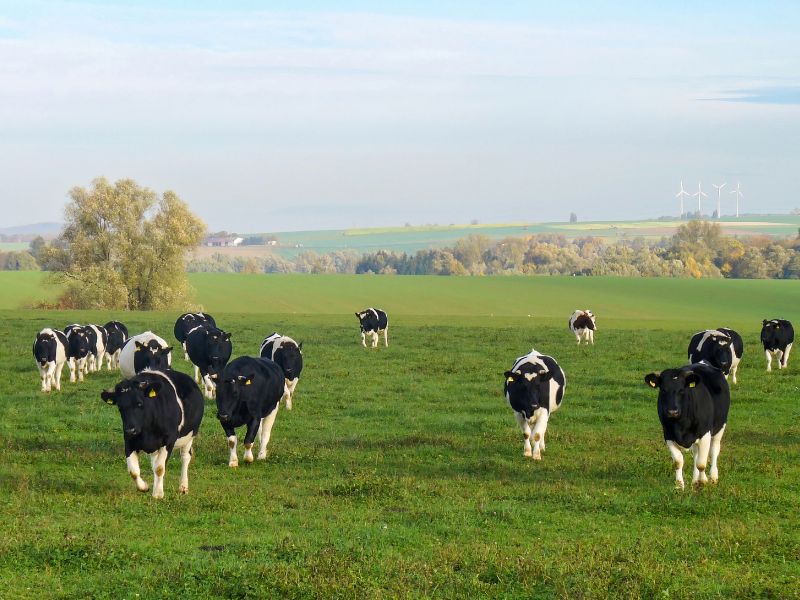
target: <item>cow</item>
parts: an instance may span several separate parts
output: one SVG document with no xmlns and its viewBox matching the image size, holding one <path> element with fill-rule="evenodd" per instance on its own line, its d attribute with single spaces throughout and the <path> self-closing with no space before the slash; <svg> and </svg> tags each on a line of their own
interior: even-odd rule
<svg viewBox="0 0 800 600">
<path fill-rule="evenodd" d="M 194 372 L 195 379 L 199 384 L 202 380 L 204 387 L 204 392 L 207 398 L 213 398 L 215 393 L 216 381 L 230 358 L 232 351 L 232 345 L 230 340 L 231 334 L 212 326 L 198 325 L 188 332 L 185 343 L 185 347 L 190 360 L 195 366 Z"/>
<path fill-rule="evenodd" d="M 160 337 L 149 330 L 130 338 L 125 342 L 121 350 L 119 363 L 123 377 L 131 378 L 144 369 L 161 370 L 171 368 L 171 354 L 172 348 Z"/>
<path fill-rule="evenodd" d="M 360 322 L 361 338 L 362 346 L 366 347 L 365 336 L 369 333 L 373 338 L 371 347 L 375 348 L 378 344 L 379 335 L 382 331 L 384 338 L 385 346 L 388 347 L 388 316 L 383 310 L 377 309 L 371 307 L 355 313 Z"/>
<path fill-rule="evenodd" d="M 739 364 L 743 354 L 743 340 L 737 332 L 728 328 L 719 328 L 714 330 L 707 330 L 696 333 L 691 339 L 688 348 L 688 359 L 690 363 L 704 362 L 721 370 L 726 377 L 730 375 L 734 384 L 738 383 L 736 376 Z"/>
<path fill-rule="evenodd" d="M 596 325 L 596 318 L 591 310 L 583 310 L 577 309 L 572 314 L 568 322 L 568 327 L 575 336 L 579 346 L 583 340 L 587 345 L 591 343 L 593 346 L 594 340 L 594 332 L 598 329 Z"/>
<path fill-rule="evenodd" d="M 550 415 L 560 407 L 566 386 L 566 380 L 564 372 L 555 360 L 532 349 L 530 353 L 516 359 L 511 369 L 505 372 L 504 394 L 522 431 L 524 442 L 523 456 L 541 460 L 541 451 L 545 450 L 545 435 Z M 532 430 L 534 443 L 532 449 L 530 440 Z"/>
<path fill-rule="evenodd" d="M 275 332 L 263 340 L 260 349 L 260 356 L 271 359 L 281 367 L 284 373 L 286 389 L 284 395 L 287 410 L 292 410 L 292 398 L 299 379 L 303 366 L 302 342 L 298 343 L 290 337 Z"/>
<path fill-rule="evenodd" d="M 103 326 L 107 332 L 108 336 L 106 351 L 106 355 L 107 369 L 119 368 L 119 358 L 122 347 L 129 336 L 127 327 L 119 321 L 110 321 Z"/>
<path fill-rule="evenodd" d="M 772 319 L 770 320 L 763 320 L 761 334 L 761 339 L 765 352 L 767 364 L 767 372 L 771 371 L 772 357 L 773 354 L 777 357 L 779 369 L 786 368 L 789 356 L 794 340 L 794 332 L 793 327 L 790 321 L 782 319 Z"/>
<path fill-rule="evenodd" d="M 45 328 L 38 333 L 33 345 L 33 354 L 37 364 L 41 380 L 41 391 L 49 393 L 54 386 L 56 390 L 61 390 L 61 374 L 67 359 L 68 340 L 63 332 L 50 328 Z"/>
<path fill-rule="evenodd" d="M 78 324 L 71 324 L 66 327 L 63 332 L 68 340 L 67 355 L 67 359 L 70 370 L 70 382 L 83 381 L 85 374 L 88 374 L 87 366 L 88 356 L 90 352 L 90 341 L 85 328 Z"/>
<path fill-rule="evenodd" d="M 188 332 L 198 325 L 204 325 L 216 327 L 215 319 L 207 313 L 200 312 L 198 313 L 184 313 L 177 319 L 174 328 L 174 336 L 184 349 L 184 359 L 190 361 L 186 346 L 186 339 Z"/>
<path fill-rule="evenodd" d="M 684 490 L 683 468 L 684 460 L 682 451 L 691 449 L 694 455 L 693 484 L 702 485 L 708 482 L 717 483 L 719 477 L 717 464 L 722 438 L 726 427 L 730 403 L 730 390 L 722 371 L 705 363 L 695 363 L 683 367 L 664 370 L 660 374 L 652 373 L 645 376 L 645 382 L 650 386 L 659 390 L 657 405 L 658 416 L 662 426 L 664 439 L 672 457 L 675 474 L 675 487 Z M 706 472 L 710 454 L 710 468 L 707 476 Z"/>
<path fill-rule="evenodd" d="M 164 371 L 145 370 L 133 377 L 124 379 L 111 390 L 103 390 L 100 397 L 108 404 L 117 406 L 122 420 L 125 453 L 128 471 L 138 490 L 144 492 L 148 490 L 148 484 L 141 478 L 138 456 L 141 451 L 150 454 L 154 478 L 152 496 L 156 498 L 164 498 L 164 479 L 166 462 L 174 448 L 180 449 L 181 458 L 181 472 L 179 493 L 188 494 L 188 470 L 192 455 L 193 440 L 198 434 L 204 411 L 204 401 L 196 383 L 186 374 L 168 369 Z"/>
<path fill-rule="evenodd" d="M 260 447 L 257 458 L 261 460 L 266 459 L 267 447 L 285 387 L 285 378 L 282 369 L 274 362 L 266 358 L 243 356 L 231 361 L 224 369 L 216 396 L 217 416 L 227 437 L 229 450 L 229 467 L 238 467 L 236 428 L 243 425 L 247 427 L 244 439 L 245 450 L 243 458 L 246 463 L 253 463 L 252 445 L 258 432 L 260 438 Z"/>
<path fill-rule="evenodd" d="M 88 371 L 93 372 L 101 370 L 104 355 L 106 351 L 107 341 L 108 335 L 106 330 L 101 326 L 90 324 L 84 327 L 88 337 L 90 350 L 88 357 Z"/>
</svg>

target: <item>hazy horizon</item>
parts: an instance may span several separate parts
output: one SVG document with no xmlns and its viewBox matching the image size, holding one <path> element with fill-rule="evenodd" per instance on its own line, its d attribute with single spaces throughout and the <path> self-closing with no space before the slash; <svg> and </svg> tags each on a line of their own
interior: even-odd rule
<svg viewBox="0 0 800 600">
<path fill-rule="evenodd" d="M 337 2 L 335 8 L 321 1 L 216 3 L 65 1 L 35 0 L 21 4 L 0 0 L 0 196 L 4 208 L 0 227 L 62 220 L 68 190 L 103 175 L 111 180 L 128 177 L 156 191 L 175 190 L 213 230 L 268 232 L 478 222 L 487 223 L 566 221 L 574 211 L 581 221 L 655 218 L 679 212 L 676 194 L 681 179 L 690 194 L 703 182 L 703 212 L 712 213 L 717 202 L 712 183 L 728 182 L 723 195 L 723 215 L 735 210 L 729 190 L 741 181 L 743 213 L 786 213 L 800 205 L 800 75 L 800 6 L 784 1 L 755 6 L 744 2 L 705 2 L 694 8 L 585 1 L 558 7 L 511 2 L 496 6 L 471 1 L 435 3 Z M 688 198 L 685 209 L 696 210 L 697 199 Z"/>
</svg>

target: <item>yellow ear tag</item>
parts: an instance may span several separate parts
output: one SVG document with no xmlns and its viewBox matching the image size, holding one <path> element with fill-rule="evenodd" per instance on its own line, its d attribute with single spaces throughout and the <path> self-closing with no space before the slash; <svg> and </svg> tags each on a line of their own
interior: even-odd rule
<svg viewBox="0 0 800 600">
<path fill-rule="evenodd" d="M 694 382 L 690 382 L 689 384 L 689 388 L 693 388 L 696 387 L 696 383 Z"/>
<path fill-rule="evenodd" d="M 114 403 L 112 399 L 108 399 L 104 401 L 106 402 L 106 403 L 110 405 L 113 405 Z"/>
<path fill-rule="evenodd" d="M 251 379 L 247 379 L 245 382 L 245 385 L 251 385 L 252 381 Z"/>
<path fill-rule="evenodd" d="M 656 382 L 654 381 L 650 381 L 648 382 L 651 387 L 655 388 L 656 386 Z"/>
<path fill-rule="evenodd" d="M 157 396 L 157 394 L 155 390 L 153 389 L 152 388 L 148 394 L 148 397 L 153 398 Z"/>
<path fill-rule="evenodd" d="M 508 382 L 506 383 L 510 383 L 514 381 L 514 378 L 512 377 L 508 377 L 506 381 Z"/>
</svg>

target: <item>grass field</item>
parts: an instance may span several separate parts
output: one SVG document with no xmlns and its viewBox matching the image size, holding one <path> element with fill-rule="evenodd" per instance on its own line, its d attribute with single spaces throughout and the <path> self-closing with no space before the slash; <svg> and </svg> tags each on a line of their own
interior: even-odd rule
<svg viewBox="0 0 800 600">
<path fill-rule="evenodd" d="M 224 436 L 210 401 L 190 472 L 190 495 L 177 495 L 179 459 L 169 461 L 163 502 L 136 491 L 126 472 L 118 412 L 100 401 L 99 392 L 119 379 L 104 371 L 49 395 L 41 394 L 29 345 L 42 326 L 121 318 L 134 331 L 152 328 L 169 340 L 176 313 L 51 312 L 18 310 L 6 295 L 35 281 L 3 274 L 0 328 L 0 496 L 4 529 L 0 541 L 0 598 L 299 598 L 480 597 L 507 598 L 800 598 L 800 375 L 793 359 L 788 370 L 766 375 L 757 337 L 762 317 L 796 318 L 800 289 L 795 282 L 647 280 L 587 278 L 483 278 L 194 276 L 198 299 L 234 337 L 234 355 L 255 353 L 263 336 L 277 329 L 304 342 L 306 365 L 292 411 L 279 412 L 266 461 L 229 470 Z M 746 349 L 720 459 L 720 485 L 674 492 L 670 462 L 655 411 L 655 393 L 641 382 L 645 373 L 684 363 L 687 340 L 698 327 L 728 324 L 740 328 Z M 568 375 L 563 407 L 551 419 L 543 462 L 522 459 L 522 439 L 502 395 L 502 372 L 533 346 L 556 357 Z M 360 348 L 354 311 L 370 303 L 390 313 L 390 347 L 371 350 Z M 575 307 L 592 307 L 599 316 L 596 347 L 577 347 L 565 324 Z M 176 356 L 175 367 L 189 372 L 189 365 Z"/>
</svg>

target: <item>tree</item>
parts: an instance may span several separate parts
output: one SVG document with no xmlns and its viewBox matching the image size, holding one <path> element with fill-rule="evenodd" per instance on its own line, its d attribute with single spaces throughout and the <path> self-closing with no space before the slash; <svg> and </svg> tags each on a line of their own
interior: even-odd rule
<svg viewBox="0 0 800 600">
<path fill-rule="evenodd" d="M 65 307 L 146 310 L 184 306 L 188 301 L 189 288 L 185 273 L 185 252 L 199 244 L 205 234 L 205 225 L 174 192 L 166 191 L 160 197 L 150 189 L 141 187 L 133 180 L 123 179 L 111 184 L 103 177 L 93 180 L 91 188 L 76 187 L 69 191 L 70 201 L 65 210 L 65 227 L 55 245 L 63 248 L 60 260 L 53 260 L 56 280 L 66 283 L 67 288 L 61 302 Z"/>
<path fill-rule="evenodd" d="M 576 213 L 571 211 L 569 221 L 571 223 L 576 223 L 578 222 L 578 218 Z"/>
</svg>

